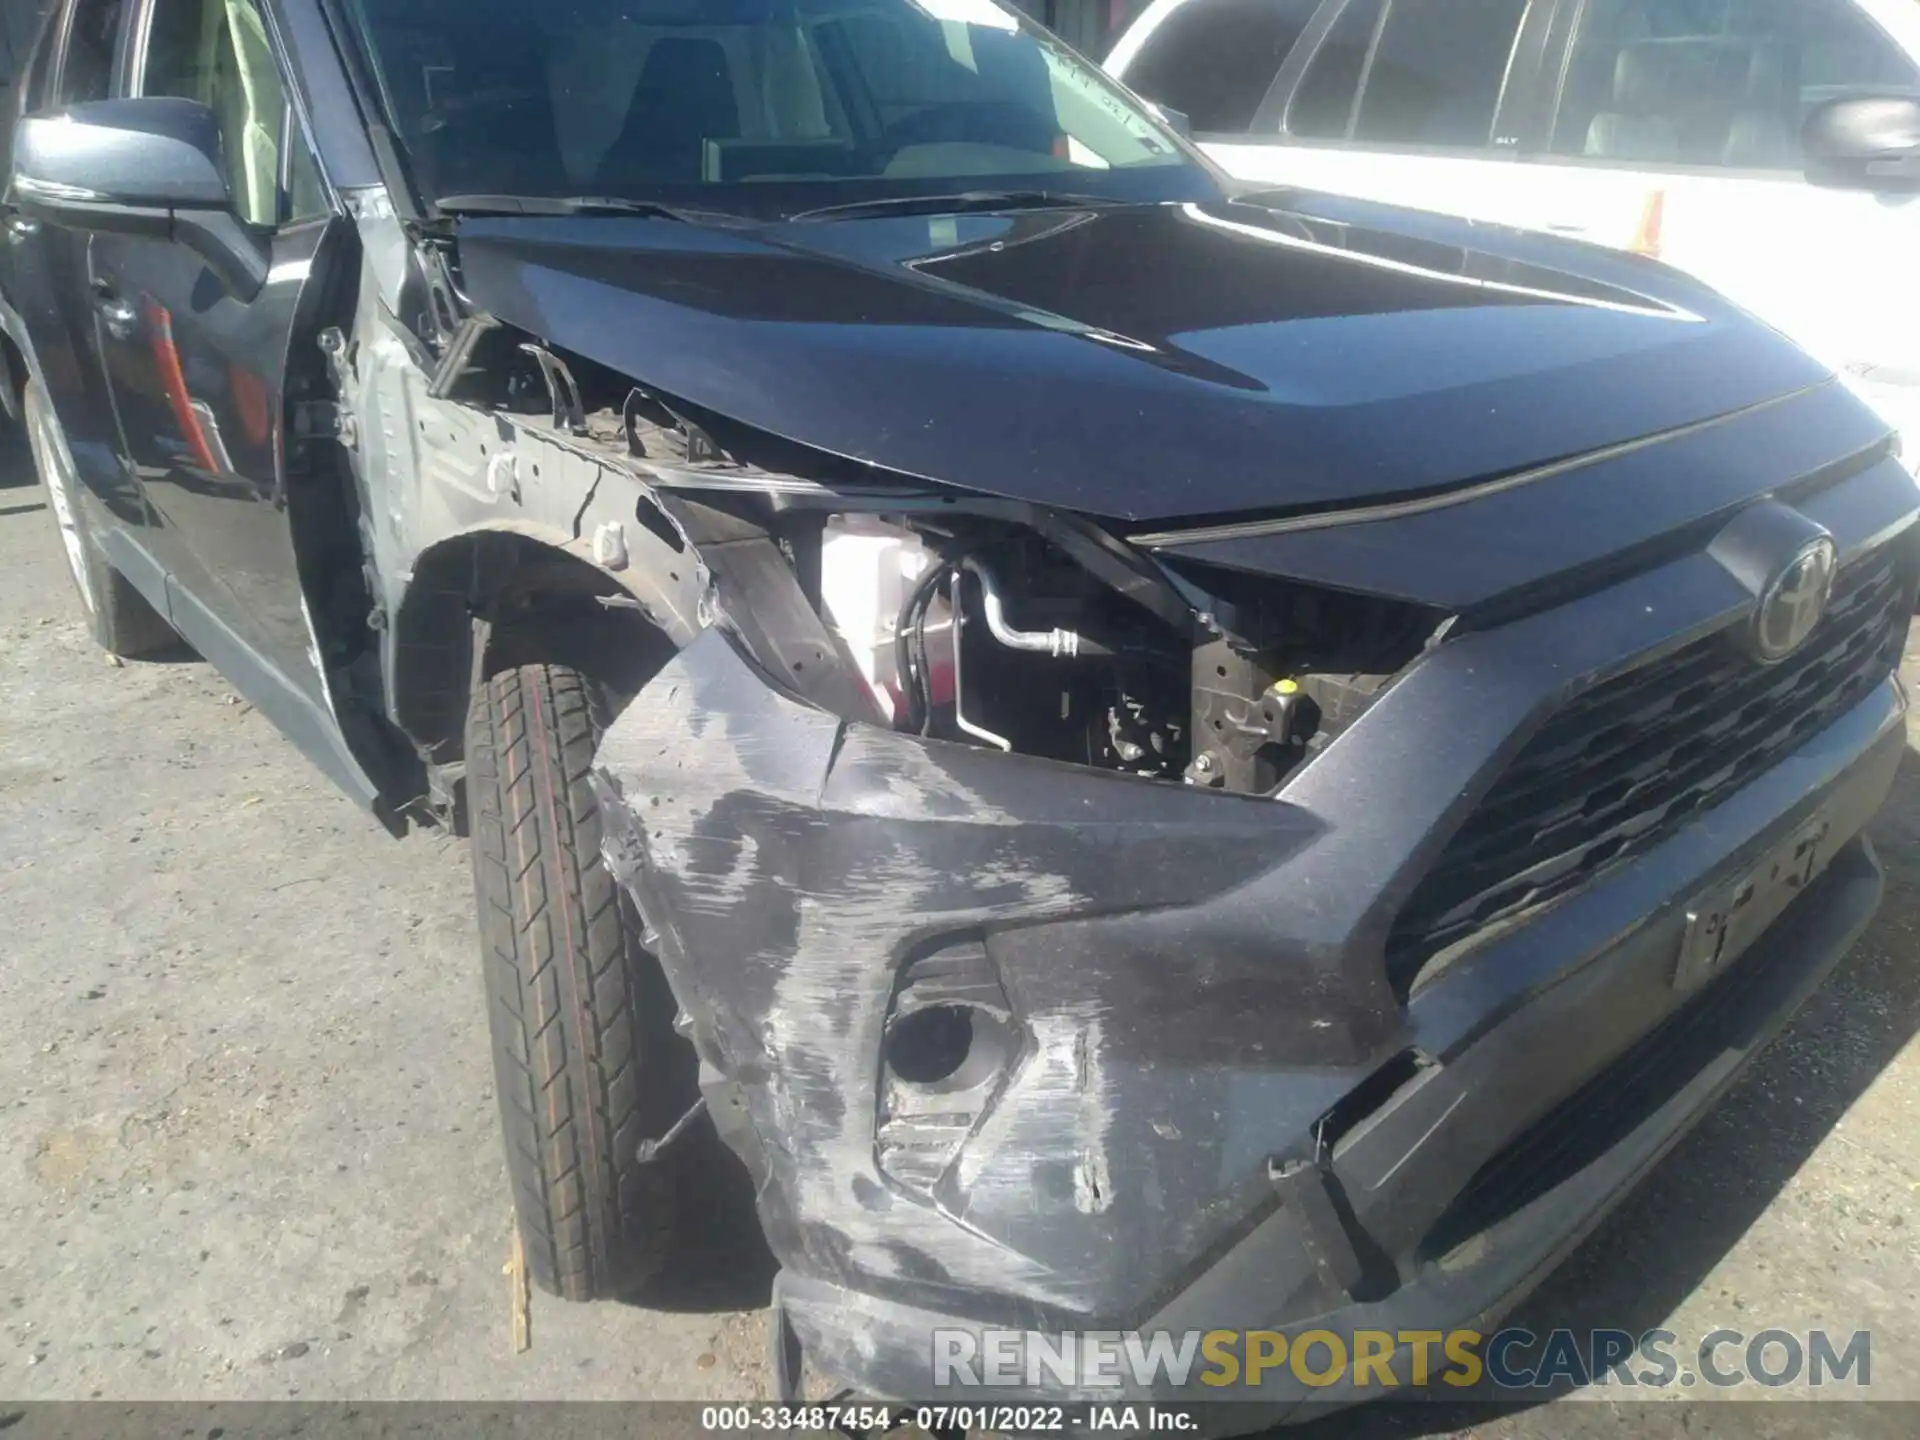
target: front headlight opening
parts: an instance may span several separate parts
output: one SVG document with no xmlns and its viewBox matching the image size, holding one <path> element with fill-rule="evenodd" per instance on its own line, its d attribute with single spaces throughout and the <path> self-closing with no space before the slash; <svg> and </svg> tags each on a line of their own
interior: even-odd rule
<svg viewBox="0 0 1920 1440">
<path fill-rule="evenodd" d="M 828 518 L 817 534 L 817 576 L 801 576 L 827 624 L 837 632 L 879 713 L 899 731 L 1156 780 L 1251 795 L 1269 795 L 1349 727 L 1421 651 L 1442 618 L 1419 607 L 1192 565 L 1180 573 L 1188 599 L 1150 606 L 1097 574 L 1059 538 L 1014 523 L 942 512 L 937 515 L 842 514 Z"/>
<path fill-rule="evenodd" d="M 826 620 L 839 633 L 880 710 L 901 731 L 1156 778 L 1177 778 L 1187 763 L 1189 637 L 1102 584 L 1053 545 L 1033 533 L 1005 525 L 913 526 L 896 519 L 860 515 L 829 519 L 820 545 L 820 593 Z"/>
</svg>

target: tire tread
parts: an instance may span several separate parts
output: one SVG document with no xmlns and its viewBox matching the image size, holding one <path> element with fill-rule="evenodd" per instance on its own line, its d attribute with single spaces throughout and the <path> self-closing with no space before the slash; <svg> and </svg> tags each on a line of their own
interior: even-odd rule
<svg viewBox="0 0 1920 1440">
<path fill-rule="evenodd" d="M 506 1153 L 529 1271 L 540 1287 L 568 1299 L 587 1300 L 625 1293 L 655 1275 L 666 1260 L 678 1220 L 672 1156 L 639 1165 L 637 1148 L 672 1097 L 668 1084 L 651 1086 L 677 1038 L 644 1006 L 635 982 L 640 967 L 653 964 L 635 943 L 631 918 L 599 855 L 600 817 L 587 779 L 603 723 L 603 702 L 585 676 L 560 665 L 525 665 L 491 677 L 473 707 L 466 750 L 475 883 Z"/>
</svg>

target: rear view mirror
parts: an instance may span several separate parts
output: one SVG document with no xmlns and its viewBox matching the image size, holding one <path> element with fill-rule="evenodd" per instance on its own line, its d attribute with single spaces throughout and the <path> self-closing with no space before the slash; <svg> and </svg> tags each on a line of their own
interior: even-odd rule
<svg viewBox="0 0 1920 1440">
<path fill-rule="evenodd" d="M 23 118 L 13 136 L 13 202 L 22 212 L 46 222 L 75 229 L 142 235 L 178 241 L 202 256 L 238 300 L 251 301 L 264 285 L 270 253 L 263 238 L 239 220 L 222 164 L 220 125 L 212 109 L 191 100 L 158 97 L 92 102 L 59 113 Z"/>
<path fill-rule="evenodd" d="M 1803 128 L 1802 141 L 1808 179 L 1815 184 L 1880 192 L 1920 192 L 1920 100 L 1902 97 L 1854 97 L 1832 100 L 1813 111 Z"/>
</svg>

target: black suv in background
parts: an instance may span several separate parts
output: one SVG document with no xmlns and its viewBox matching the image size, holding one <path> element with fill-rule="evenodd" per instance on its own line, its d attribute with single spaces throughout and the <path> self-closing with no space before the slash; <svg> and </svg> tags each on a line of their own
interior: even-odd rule
<svg viewBox="0 0 1920 1440">
<path fill-rule="evenodd" d="M 532 1276 L 575 1300 L 625 1293 L 667 1263 L 690 1203 L 687 1158 L 717 1135 L 747 1163 L 774 1252 L 777 1359 L 788 1390 L 814 1365 L 879 1397 L 930 1398 L 933 1329 L 1445 1328 L 1509 1306 L 1666 1150 L 1825 975 L 1875 909 L 1882 876 L 1863 833 L 1902 757 L 1905 700 L 1892 676 L 1914 601 L 1916 494 L 1884 426 L 1783 339 L 1661 266 L 1543 238 L 1299 192 L 1236 193 L 1160 118 L 1038 28 L 986 0 L 62 0 L 26 68 L 7 195 L 4 403 L 23 414 L 93 634 L 120 655 L 185 638 L 390 830 L 447 825 L 469 834 L 508 1165 Z M 1226 1423 L 1251 1428 L 1298 1399 L 1277 1370 Z"/>
</svg>

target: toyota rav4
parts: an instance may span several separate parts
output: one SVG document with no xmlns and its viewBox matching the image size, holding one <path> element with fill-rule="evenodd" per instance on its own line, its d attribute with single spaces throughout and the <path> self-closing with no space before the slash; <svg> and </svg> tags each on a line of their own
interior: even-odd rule
<svg viewBox="0 0 1920 1440">
<path fill-rule="evenodd" d="M 791 1394 L 813 1366 L 877 1398 L 933 1395 L 931 1332 L 946 1323 L 1044 1330 L 1448 1328 L 1509 1306 L 1675 1141 L 1831 968 L 1875 908 L 1882 877 L 1864 832 L 1902 757 L 1905 700 L 1893 676 L 1916 591 L 1916 490 L 1886 426 L 1794 346 L 1675 271 L 1602 248 L 1305 192 L 1236 193 L 1156 112 L 993 0 L 62 0 L 21 80 L 4 245 L 6 402 L 22 412 L 93 633 L 127 656 L 184 638 L 386 825 L 461 828 L 471 847 L 506 1155 L 532 1277 L 575 1300 L 626 1292 L 667 1261 L 690 1204 L 686 1160 L 717 1133 L 750 1170 L 772 1250 L 778 1371 Z M 1275 1369 L 1236 1422 L 1250 1427 L 1299 1399 Z"/>
</svg>

